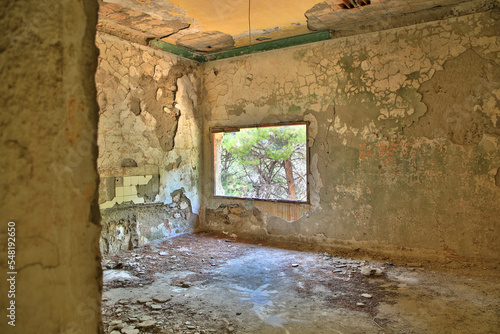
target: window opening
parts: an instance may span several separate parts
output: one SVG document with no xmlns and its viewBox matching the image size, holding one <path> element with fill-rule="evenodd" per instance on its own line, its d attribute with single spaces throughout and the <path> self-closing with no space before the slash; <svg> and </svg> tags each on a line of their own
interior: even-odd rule
<svg viewBox="0 0 500 334">
<path fill-rule="evenodd" d="M 308 202 L 308 159 L 307 136 L 307 123 L 294 123 L 247 127 L 211 128 L 212 135 L 214 166 L 214 196 L 245 198 L 278 201 Z"/>
</svg>

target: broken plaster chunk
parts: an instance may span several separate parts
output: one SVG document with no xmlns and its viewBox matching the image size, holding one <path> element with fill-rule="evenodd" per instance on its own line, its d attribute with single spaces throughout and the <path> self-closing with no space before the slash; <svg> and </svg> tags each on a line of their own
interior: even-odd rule
<svg viewBox="0 0 500 334">
<path fill-rule="evenodd" d="M 181 283 L 180 287 L 185 288 L 190 288 L 192 284 L 190 283 L 192 282 L 187 282 L 188 281 L 184 282 L 181 282 Z"/>
<path fill-rule="evenodd" d="M 365 266 L 360 269 L 361 274 L 362 274 L 365 276 L 379 276 L 383 275 L 383 271 L 382 270 L 378 268 L 374 268 L 366 266 Z"/>
<path fill-rule="evenodd" d="M 148 320 L 137 324 L 136 327 L 139 328 L 148 328 L 152 327 L 156 325 L 156 321 L 152 320 Z"/>
<path fill-rule="evenodd" d="M 365 293 L 361 294 L 362 297 L 370 299 L 371 297 L 372 299 L 372 295 L 367 293 Z"/>
<path fill-rule="evenodd" d="M 150 307 L 151 309 L 156 310 L 161 310 L 162 308 L 162 306 L 158 304 L 151 304 Z"/>
<path fill-rule="evenodd" d="M 362 307 L 362 308 L 366 307 L 366 304 L 359 302 L 357 303 L 356 304 L 357 307 Z"/>
<path fill-rule="evenodd" d="M 163 303 L 167 302 L 171 300 L 171 298 L 166 296 L 158 296 L 153 298 L 153 301 L 159 303 Z"/>
<path fill-rule="evenodd" d="M 294 267 L 298 267 L 300 265 L 295 263 L 290 266 Z"/>
<path fill-rule="evenodd" d="M 113 329 L 113 330 L 117 329 L 120 330 L 124 328 L 126 324 L 122 321 L 120 320 L 114 320 L 110 322 L 109 329 Z"/>
<path fill-rule="evenodd" d="M 123 328 L 121 331 L 122 334 L 138 334 L 141 332 L 133 326 L 130 326 Z"/>
</svg>

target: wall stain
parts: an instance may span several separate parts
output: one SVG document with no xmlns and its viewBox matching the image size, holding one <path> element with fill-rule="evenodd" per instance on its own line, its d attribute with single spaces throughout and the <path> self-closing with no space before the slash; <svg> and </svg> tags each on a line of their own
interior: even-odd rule
<svg viewBox="0 0 500 334">
<path fill-rule="evenodd" d="M 498 80 L 500 76 L 500 66 L 494 62 L 481 58 L 475 51 L 469 50 L 457 57 L 446 62 L 442 71 L 436 72 L 432 79 L 423 83 L 418 91 L 423 95 L 423 102 L 428 106 L 428 110 L 419 120 L 404 132 L 407 136 L 416 137 L 425 137 L 430 139 L 445 138 L 458 145 L 477 145 L 485 133 L 500 135 L 500 124 L 494 125 L 491 117 L 482 111 L 484 105 L 492 95 L 492 91 L 500 88 Z"/>
</svg>

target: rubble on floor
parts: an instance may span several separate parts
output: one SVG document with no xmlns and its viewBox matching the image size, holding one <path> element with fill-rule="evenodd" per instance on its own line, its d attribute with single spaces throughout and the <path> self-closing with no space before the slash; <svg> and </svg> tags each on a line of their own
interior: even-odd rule
<svg viewBox="0 0 500 334">
<path fill-rule="evenodd" d="M 142 333 L 180 333 L 191 334 L 214 333 L 293 333 L 310 334 L 337 330 L 346 333 L 369 332 L 373 333 L 396 332 L 404 328 L 415 328 L 410 333 L 422 333 L 437 328 L 428 328 L 412 318 L 413 311 L 398 308 L 405 305 L 406 299 L 416 298 L 415 304 L 425 309 L 430 303 L 422 303 L 421 299 L 432 298 L 420 287 L 445 291 L 447 299 L 461 300 L 462 287 L 451 294 L 452 287 L 429 287 L 429 279 L 440 285 L 440 276 L 425 278 L 423 269 L 418 271 L 385 263 L 336 257 L 326 253 L 296 251 L 269 247 L 241 241 L 234 236 L 202 234 L 186 234 L 102 259 L 105 277 L 102 309 L 105 333 L 117 334 Z M 461 322 L 458 326 L 470 326 L 469 322 L 481 322 L 485 328 L 494 328 L 499 322 L 490 316 L 494 309 L 483 312 L 482 317 Z M 475 303 L 498 307 L 500 303 L 493 295 L 491 300 L 484 294 Z M 468 314 L 470 305 L 456 306 L 452 310 L 458 314 Z M 449 311 L 445 305 L 440 313 Z"/>
</svg>

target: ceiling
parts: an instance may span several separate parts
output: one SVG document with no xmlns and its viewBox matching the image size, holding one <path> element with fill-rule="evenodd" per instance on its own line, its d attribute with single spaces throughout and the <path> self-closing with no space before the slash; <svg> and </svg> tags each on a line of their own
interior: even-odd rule
<svg viewBox="0 0 500 334">
<path fill-rule="evenodd" d="M 243 48 L 261 50 L 263 45 L 279 47 L 288 46 L 296 41 L 300 44 L 318 39 L 306 37 L 317 31 L 328 31 L 327 38 L 380 30 L 488 10 L 498 5 L 498 0 L 328 0 L 320 2 L 316 0 L 119 0 L 108 0 L 101 3 L 98 30 L 144 45 L 153 43 L 169 51 L 184 51 L 201 56 L 211 55 Z M 286 39 L 289 43 L 275 42 Z"/>
</svg>

